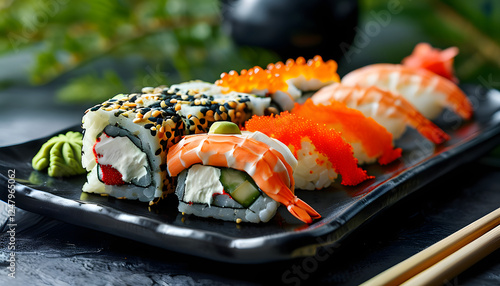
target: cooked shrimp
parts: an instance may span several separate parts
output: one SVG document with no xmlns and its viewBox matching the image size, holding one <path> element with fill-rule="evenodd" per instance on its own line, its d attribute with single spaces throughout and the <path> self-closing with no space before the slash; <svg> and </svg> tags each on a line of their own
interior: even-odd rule
<svg viewBox="0 0 500 286">
<path fill-rule="evenodd" d="M 322 217 L 314 209 L 295 196 L 293 192 L 294 188 L 293 171 L 291 167 L 286 161 L 282 154 L 264 143 L 245 136 L 209 134 L 186 136 L 169 150 L 167 157 L 167 170 L 170 176 L 176 176 L 183 170 L 195 164 L 200 164 L 221 167 L 226 167 L 247 172 L 263 192 L 276 201 L 285 205 L 290 213 L 302 221 L 310 224 L 313 219 Z"/>
<path fill-rule="evenodd" d="M 430 119 L 435 119 L 445 107 L 450 109 L 465 119 L 470 119 L 472 115 L 473 111 L 472 105 L 466 96 L 458 86 L 451 81 L 444 78 L 428 70 L 392 64 L 373 64 L 353 71 L 342 78 L 342 84 L 352 86 L 358 85 L 363 87 L 376 86 L 382 89 L 387 90 L 404 97 L 411 103 L 426 117 Z"/>
<path fill-rule="evenodd" d="M 442 130 L 416 110 L 404 97 L 398 96 L 390 92 L 382 90 L 374 86 L 368 87 L 352 86 L 348 86 L 341 84 L 333 84 L 323 88 L 313 95 L 311 99 L 315 104 L 330 104 L 335 101 L 343 103 L 349 107 L 361 111 L 366 117 L 370 117 L 386 128 L 393 136 L 395 140 L 401 137 L 405 130 L 407 125 L 413 127 L 425 137 L 434 143 L 439 144 L 449 139 L 449 136 Z"/>
</svg>

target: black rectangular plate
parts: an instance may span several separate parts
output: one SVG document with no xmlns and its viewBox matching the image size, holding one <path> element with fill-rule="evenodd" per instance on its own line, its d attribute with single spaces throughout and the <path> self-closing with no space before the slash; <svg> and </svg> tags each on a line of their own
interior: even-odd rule
<svg viewBox="0 0 500 286">
<path fill-rule="evenodd" d="M 413 130 L 409 131 L 396 143 L 404 149 L 402 158 L 386 166 L 370 165 L 365 167 L 369 174 L 377 177 L 354 187 L 346 187 L 336 183 L 332 187 L 318 191 L 296 191 L 297 195 L 318 211 L 323 217 L 309 225 L 302 224 L 288 213 L 284 207 L 280 207 L 277 216 L 265 224 L 239 224 L 184 215 L 177 212 L 175 199 L 168 200 L 159 207 L 152 209 L 145 203 L 116 199 L 81 192 L 85 176 L 66 178 L 51 178 L 45 173 L 32 170 L 31 159 L 48 138 L 43 138 L 17 145 L 0 148 L 0 199 L 7 201 L 8 170 L 14 170 L 16 182 L 15 203 L 17 207 L 63 221 L 135 240 L 170 250 L 221 261 L 244 263 L 260 263 L 314 255 L 319 248 L 333 244 L 346 237 L 370 218 L 443 174 L 484 154 L 500 143 L 500 93 L 495 90 L 487 90 L 479 86 L 462 86 L 476 109 L 472 121 L 465 122 L 450 112 L 444 112 L 437 122 L 452 138 L 444 144 L 436 147 Z M 80 127 L 70 128 L 79 131 Z"/>
</svg>

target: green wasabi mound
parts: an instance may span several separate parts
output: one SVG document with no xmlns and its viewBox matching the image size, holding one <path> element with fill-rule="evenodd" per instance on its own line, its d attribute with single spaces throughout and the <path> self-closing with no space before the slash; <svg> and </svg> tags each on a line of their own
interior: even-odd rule
<svg viewBox="0 0 500 286">
<path fill-rule="evenodd" d="M 210 128 L 208 134 L 241 134 L 241 132 L 237 124 L 236 124 L 232 122 L 223 121 L 219 121 L 213 123 Z"/>
<path fill-rule="evenodd" d="M 83 138 L 82 133 L 70 131 L 65 134 L 61 134 L 50 139 L 45 143 L 44 143 L 39 151 L 34 157 L 32 161 L 32 165 L 35 170 L 41 171 L 48 168 L 48 175 L 52 177 L 63 177 L 77 175 L 86 173 L 86 170 L 81 166 L 82 138 Z"/>
</svg>

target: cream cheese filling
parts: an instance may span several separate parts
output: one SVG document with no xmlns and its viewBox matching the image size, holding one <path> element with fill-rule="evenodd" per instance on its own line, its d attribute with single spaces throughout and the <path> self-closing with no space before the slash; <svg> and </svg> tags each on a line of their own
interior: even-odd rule
<svg viewBox="0 0 500 286">
<path fill-rule="evenodd" d="M 210 206 L 213 200 L 213 196 L 216 194 L 223 194 L 223 187 L 220 181 L 220 177 L 221 173 L 220 169 L 214 167 L 201 165 L 197 164 L 192 166 L 188 171 L 185 182 L 185 187 L 183 201 L 187 202 L 208 204 Z"/>
<path fill-rule="evenodd" d="M 148 172 L 148 162 L 147 155 L 143 152 L 127 137 L 112 137 L 103 132 L 96 143 L 94 148 L 98 156 L 96 159 L 100 165 L 109 165 L 118 171 L 122 176 L 122 180 L 127 183 L 134 181 L 140 181 L 147 180 Z"/>
</svg>

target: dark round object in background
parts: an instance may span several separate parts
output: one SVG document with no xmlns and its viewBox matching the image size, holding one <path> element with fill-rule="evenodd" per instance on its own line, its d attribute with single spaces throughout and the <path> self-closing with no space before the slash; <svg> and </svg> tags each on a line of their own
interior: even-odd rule
<svg viewBox="0 0 500 286">
<path fill-rule="evenodd" d="M 358 2 L 351 0 L 221 0 L 224 31 L 239 45 L 262 47 L 274 51 L 284 60 L 301 56 L 307 59 L 311 58 L 318 54 L 325 59 L 333 59 L 337 60 L 342 56 L 341 43 L 345 47 L 351 44 L 355 34 L 355 27 L 358 23 Z"/>
</svg>

